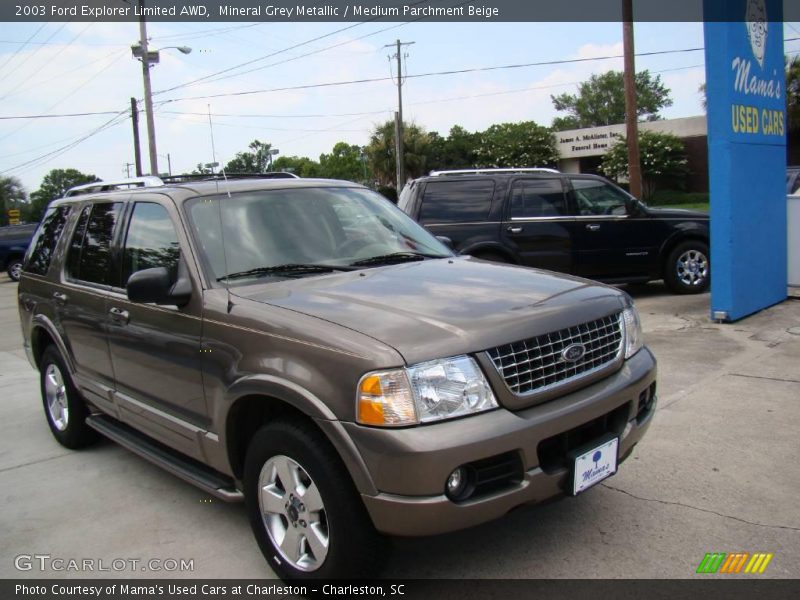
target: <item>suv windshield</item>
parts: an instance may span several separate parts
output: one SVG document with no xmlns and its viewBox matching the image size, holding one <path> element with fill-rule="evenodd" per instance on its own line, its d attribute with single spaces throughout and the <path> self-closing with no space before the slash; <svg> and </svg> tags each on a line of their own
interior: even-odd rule
<svg viewBox="0 0 800 600">
<path fill-rule="evenodd" d="M 266 190 L 198 198 L 189 203 L 189 213 L 211 280 L 229 279 L 245 283 L 255 278 L 281 278 L 316 275 L 347 268 L 362 268 L 414 259 L 451 257 L 452 253 L 429 233 L 379 195 L 359 188 L 327 187 Z"/>
</svg>

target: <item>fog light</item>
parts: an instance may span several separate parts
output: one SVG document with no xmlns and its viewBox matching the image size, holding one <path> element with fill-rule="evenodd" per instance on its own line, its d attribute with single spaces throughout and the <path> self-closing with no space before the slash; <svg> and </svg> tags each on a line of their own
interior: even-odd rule
<svg viewBox="0 0 800 600">
<path fill-rule="evenodd" d="M 466 469 L 463 467 L 457 467 L 449 476 L 446 483 L 446 494 L 452 499 L 460 499 L 467 486 L 468 478 Z"/>
</svg>

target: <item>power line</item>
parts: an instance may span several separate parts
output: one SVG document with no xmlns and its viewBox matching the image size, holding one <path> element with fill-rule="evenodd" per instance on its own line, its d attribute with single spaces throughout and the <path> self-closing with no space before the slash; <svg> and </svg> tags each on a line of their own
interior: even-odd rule
<svg viewBox="0 0 800 600">
<path fill-rule="evenodd" d="M 491 71 L 579 63 L 624 58 L 621 54 L 608 56 L 557 60 L 484 67 L 477 67 L 404 75 L 410 79 Z M 169 99 L 161 102 L 168 103 L 182 101 L 248 95 L 330 87 L 387 81 L 394 79 L 390 76 L 366 78 L 352 80 L 329 82 L 253 90 L 233 92 Z M 705 50 L 700 46 L 699 48 L 676 49 L 638 53 L 637 56 L 642 57 L 693 52 Z"/>
<path fill-rule="evenodd" d="M 18 164 L 1 171 L 0 174 L 5 174 L 14 171 L 24 172 L 41 165 L 66 152 L 86 140 L 98 134 L 127 120 L 127 115 L 128 109 L 120 111 L 113 117 L 103 124 L 84 135 L 69 143 L 57 149 L 30 160 Z"/>
<path fill-rule="evenodd" d="M 0 78 L 0 80 L 6 79 L 19 69 L 21 66 L 25 64 L 39 52 L 43 46 L 39 46 L 32 53 L 28 55 L 20 62 L 16 66 L 12 68 L 8 71 L 4 73 L 4 76 Z M 67 22 L 65 22 L 51 34 L 45 41 L 48 42 L 66 26 Z"/>
<path fill-rule="evenodd" d="M 295 49 L 349 30 L 374 21 L 382 17 L 376 16 L 368 20 L 350 25 L 299 43 L 254 59 L 249 60 L 205 76 L 179 84 L 175 86 L 154 92 L 154 95 L 162 94 L 189 86 L 214 78 L 218 76 L 267 59 L 272 57 Z M 429 0 L 419 0 L 408 6 L 415 6 L 423 3 Z"/>
<path fill-rule="evenodd" d="M 30 44 L 32 39 L 48 24 L 44 22 L 30 37 L 22 43 L 22 44 L 14 53 L 14 54 L 5 60 L 0 67 L 0 71 L 22 51 L 26 46 Z"/>
<path fill-rule="evenodd" d="M 117 114 L 118 111 L 98 111 L 96 112 L 70 113 L 58 114 L 46 114 L 26 115 L 4 116 L 0 116 L 0 120 L 31 119 L 52 118 L 75 117 L 81 117 L 99 115 Z"/>
<path fill-rule="evenodd" d="M 183 38 L 192 39 L 200 37 L 209 37 L 226 33 L 231 31 L 256 27 L 266 24 L 267 23 L 262 22 L 257 23 L 208 29 L 189 33 L 170 34 L 159 36 L 153 36 L 150 40 L 163 40 Z"/>
</svg>

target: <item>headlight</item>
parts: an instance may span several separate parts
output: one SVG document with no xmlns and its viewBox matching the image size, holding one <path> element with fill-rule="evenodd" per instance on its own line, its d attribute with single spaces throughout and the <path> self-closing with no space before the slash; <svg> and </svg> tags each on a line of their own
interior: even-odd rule
<svg viewBox="0 0 800 600">
<path fill-rule="evenodd" d="M 624 326 L 625 342 L 625 359 L 628 359 L 637 353 L 643 346 L 643 335 L 638 312 L 634 307 L 630 307 L 623 310 L 622 317 Z"/>
<path fill-rule="evenodd" d="M 417 364 L 407 368 L 371 373 L 361 378 L 358 389 L 357 419 L 360 424 L 381 426 L 404 426 L 457 417 L 480 412 L 498 407 L 495 397 L 482 372 L 473 358 L 464 355 Z"/>
</svg>

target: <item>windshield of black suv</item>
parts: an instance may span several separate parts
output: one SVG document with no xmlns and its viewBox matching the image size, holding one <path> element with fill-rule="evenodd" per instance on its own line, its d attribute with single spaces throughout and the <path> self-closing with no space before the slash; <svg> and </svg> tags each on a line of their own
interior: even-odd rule
<svg viewBox="0 0 800 600">
<path fill-rule="evenodd" d="M 381 196 L 366 189 L 339 187 L 301 188 L 265 190 L 197 198 L 189 202 L 189 215 L 211 280 L 253 284 L 253 279 L 308 276 L 336 271 L 366 268 L 412 260 L 451 257 L 452 252 L 424 229 Z"/>
</svg>

